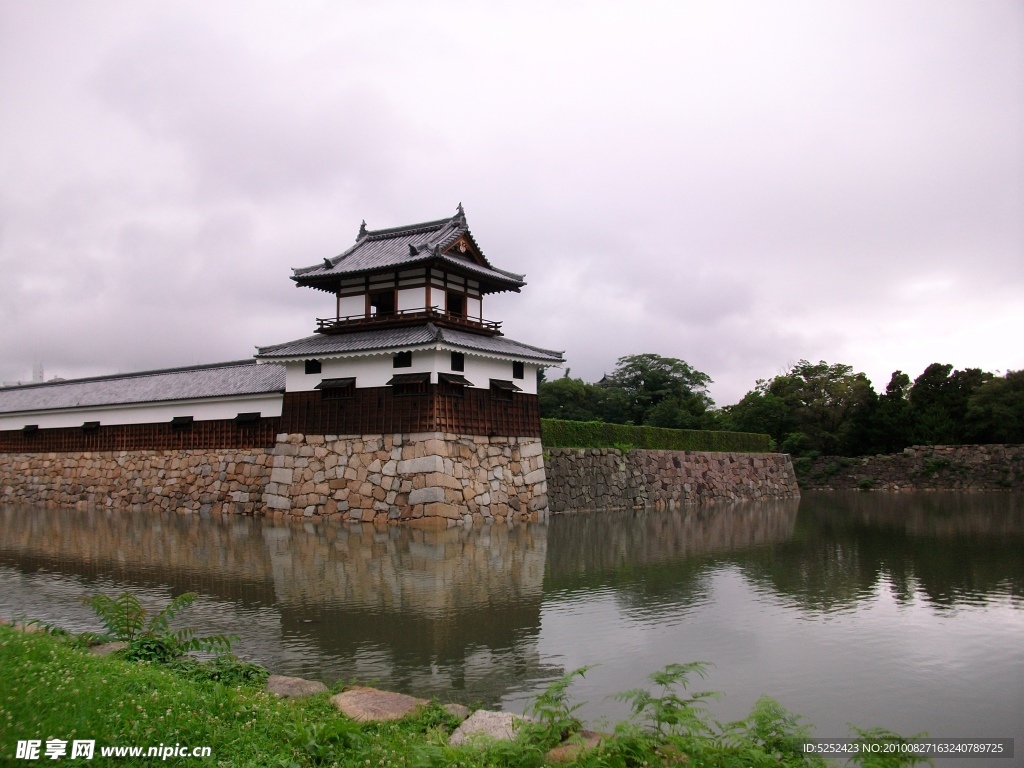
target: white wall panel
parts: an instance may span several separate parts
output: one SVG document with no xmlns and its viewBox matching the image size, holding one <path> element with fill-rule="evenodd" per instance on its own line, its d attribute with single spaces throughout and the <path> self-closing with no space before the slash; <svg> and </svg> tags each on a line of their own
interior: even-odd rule
<svg viewBox="0 0 1024 768">
<path fill-rule="evenodd" d="M 353 296 L 346 296 L 341 298 L 339 316 L 344 317 L 355 315 L 365 315 L 366 306 L 365 305 L 365 293 Z"/>
<path fill-rule="evenodd" d="M 417 287 L 419 288 L 401 289 L 397 291 L 397 311 L 421 309 L 425 308 L 426 304 L 426 292 L 425 287 Z"/>
<path fill-rule="evenodd" d="M 159 423 L 168 422 L 175 416 L 191 416 L 197 421 L 232 419 L 240 412 L 260 412 L 263 417 L 281 416 L 283 399 L 280 393 L 264 394 L 140 404 L 79 408 L 0 415 L 0 430 L 18 430 L 27 424 L 37 424 L 40 429 L 67 427 L 80 427 L 84 422 L 98 421 L 103 425 Z"/>
</svg>

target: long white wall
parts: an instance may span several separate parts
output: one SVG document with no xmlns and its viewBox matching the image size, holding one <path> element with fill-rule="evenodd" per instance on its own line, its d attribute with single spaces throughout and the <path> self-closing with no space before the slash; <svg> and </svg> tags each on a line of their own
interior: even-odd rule
<svg viewBox="0 0 1024 768">
<path fill-rule="evenodd" d="M 258 412 L 264 417 L 279 417 L 282 412 L 283 395 L 278 393 L 216 398 L 66 409 L 47 411 L 30 411 L 13 414 L 0 414 L 0 430 L 21 430 L 25 425 L 36 424 L 40 429 L 68 427 L 80 427 L 84 422 L 97 421 L 104 425 L 143 424 L 169 422 L 173 417 L 190 416 L 197 421 L 232 419 L 241 412 Z"/>
<path fill-rule="evenodd" d="M 304 362 L 291 362 L 286 365 L 286 391 L 312 391 L 324 379 L 356 377 L 356 388 L 383 387 L 396 374 L 430 372 L 432 383 L 438 383 L 437 372 L 451 372 L 451 349 L 429 349 L 412 352 L 412 366 L 407 368 L 393 368 L 393 354 L 322 360 L 320 374 L 304 374 Z M 491 378 L 513 381 L 524 393 L 537 394 L 536 373 L 538 366 L 534 364 L 524 363 L 524 379 L 512 379 L 512 360 L 483 357 L 465 352 L 465 370 L 461 374 L 477 388 L 489 388 Z"/>
</svg>

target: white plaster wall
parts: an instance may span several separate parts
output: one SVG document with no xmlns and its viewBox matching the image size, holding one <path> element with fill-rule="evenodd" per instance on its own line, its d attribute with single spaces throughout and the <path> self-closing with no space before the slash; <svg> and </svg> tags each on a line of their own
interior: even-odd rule
<svg viewBox="0 0 1024 768">
<path fill-rule="evenodd" d="M 98 421 L 103 425 L 160 423 L 169 421 L 175 416 L 191 416 L 197 421 L 232 419 L 240 412 L 259 412 L 264 418 L 281 416 L 283 399 L 280 393 L 265 394 L 140 404 L 79 408 L 0 415 L 0 430 L 19 430 L 27 424 L 37 424 L 40 429 L 67 427 L 80 427 L 84 422 Z"/>
<path fill-rule="evenodd" d="M 354 296 L 347 296 L 340 299 L 339 317 L 345 317 L 355 315 L 365 315 L 365 294 L 361 294 Z"/>
<path fill-rule="evenodd" d="M 514 379 L 512 375 L 512 361 L 473 356 L 467 352 L 465 356 L 465 369 L 464 376 L 478 388 L 489 388 L 490 379 L 510 380 L 519 387 L 524 393 L 536 394 L 536 365 L 524 364 L 524 379 Z M 450 360 L 446 353 L 445 367 L 440 370 L 449 370 Z"/>
<path fill-rule="evenodd" d="M 393 368 L 393 352 L 380 355 L 321 360 L 322 373 L 305 375 L 303 362 L 289 363 L 286 368 L 286 391 L 311 391 L 324 379 L 356 377 L 356 387 L 363 388 L 385 386 L 394 374 L 428 372 L 435 373 L 435 352 L 431 350 L 412 352 L 412 368 Z M 436 383 L 436 375 L 432 375 L 432 381 Z"/>
<path fill-rule="evenodd" d="M 482 303 L 480 299 L 469 297 L 467 297 L 466 302 L 467 317 L 474 319 L 481 319 L 481 309 Z"/>
<path fill-rule="evenodd" d="M 363 388 L 385 386 L 394 374 L 431 372 L 431 383 L 437 383 L 437 372 L 451 372 L 451 351 L 463 351 L 456 349 L 427 350 L 413 350 L 412 367 L 395 369 L 392 362 L 393 353 L 347 358 L 321 360 L 322 373 L 308 375 L 304 374 L 304 362 L 295 362 L 286 364 L 286 391 L 311 391 L 324 379 L 356 377 L 356 387 Z M 478 388 L 489 388 L 490 378 L 513 381 L 525 393 L 536 394 L 536 364 L 524 363 L 524 379 L 512 379 L 512 360 L 483 357 L 465 351 L 465 370 L 462 374 Z"/>
<path fill-rule="evenodd" d="M 419 288 L 401 289 L 397 291 L 397 311 L 421 309 L 425 308 L 426 304 L 426 291 L 425 287 L 417 287 Z"/>
</svg>

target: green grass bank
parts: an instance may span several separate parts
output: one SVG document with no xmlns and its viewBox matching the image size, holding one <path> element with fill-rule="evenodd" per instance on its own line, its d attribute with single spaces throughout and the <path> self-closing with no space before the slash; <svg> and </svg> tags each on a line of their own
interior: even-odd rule
<svg viewBox="0 0 1024 768">
<path fill-rule="evenodd" d="M 537 721 L 520 729 L 517 740 L 452 747 L 447 738 L 459 722 L 436 703 L 401 721 L 375 724 L 353 722 L 336 712 L 327 693 L 301 700 L 280 700 L 262 690 L 265 674 L 252 674 L 252 665 L 187 661 L 174 664 L 129 661 L 116 655 L 104 657 L 90 655 L 84 638 L 18 631 L 0 625 L 0 764 L 266 766 L 350 766 L 354 768 L 480 766 L 536 768 L 549 763 L 548 750 L 580 727 L 566 689 L 580 670 L 556 682 L 536 701 L 530 713 Z M 769 699 L 763 699 L 746 720 L 721 726 L 708 719 L 701 704 L 709 695 L 689 693 L 687 676 L 703 674 L 700 665 L 673 665 L 651 677 L 652 689 L 624 693 L 636 716 L 618 726 L 599 748 L 578 753 L 568 764 L 593 767 L 712 766 L 723 768 L 738 766 L 827 766 L 818 756 L 803 754 L 796 742 L 805 734 L 797 718 Z M 18 740 L 65 740 L 69 755 L 73 740 L 96 740 L 94 759 L 22 760 L 16 758 Z M 210 747 L 209 757 L 103 757 L 102 746 L 149 746 Z M 911 759 L 861 760 L 863 766 L 898 766 L 915 764 Z"/>
</svg>

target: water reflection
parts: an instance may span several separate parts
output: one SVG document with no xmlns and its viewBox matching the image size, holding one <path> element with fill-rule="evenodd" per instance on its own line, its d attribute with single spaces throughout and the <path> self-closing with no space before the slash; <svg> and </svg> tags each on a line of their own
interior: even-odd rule
<svg viewBox="0 0 1024 768">
<path fill-rule="evenodd" d="M 843 735 L 860 707 L 874 718 L 864 724 L 941 734 L 1009 735 L 974 729 L 939 732 L 965 710 L 965 701 L 949 701 L 949 713 L 919 722 L 915 707 L 941 706 L 941 670 L 956 671 L 960 693 L 995 723 L 990 704 L 1018 712 L 1024 704 L 1024 657 L 1017 637 L 1024 628 L 1024 497 L 1016 495 L 820 493 L 793 500 L 635 512 L 585 512 L 552 518 L 551 523 L 436 531 L 139 513 L 0 507 L 0 616 L 33 616 L 76 630 L 100 628 L 79 597 L 130 588 L 152 607 L 187 589 L 202 596 L 185 620 L 203 632 L 242 635 L 239 652 L 279 672 L 321 679 L 375 680 L 385 687 L 445 699 L 517 705 L 547 680 L 583 663 L 600 663 L 581 688 L 581 696 L 600 703 L 608 693 L 641 685 L 644 675 L 669 662 L 708 659 L 719 666 L 709 687 L 724 690 L 737 707 L 722 716 L 740 717 L 765 690 L 817 721 L 843 726 L 823 735 Z M 890 695 L 895 715 L 875 718 Z M 599 703 L 584 714 L 620 714 Z"/>
<path fill-rule="evenodd" d="M 1024 496 L 1008 494 L 900 494 L 879 498 L 879 494 L 818 492 L 806 495 L 792 543 L 766 551 L 752 552 L 737 561 L 752 581 L 805 609 L 826 612 L 849 609 L 874 595 L 882 583 L 898 602 L 909 605 L 918 595 L 937 608 L 982 604 L 998 596 L 1018 603 L 1024 591 Z"/>
</svg>

